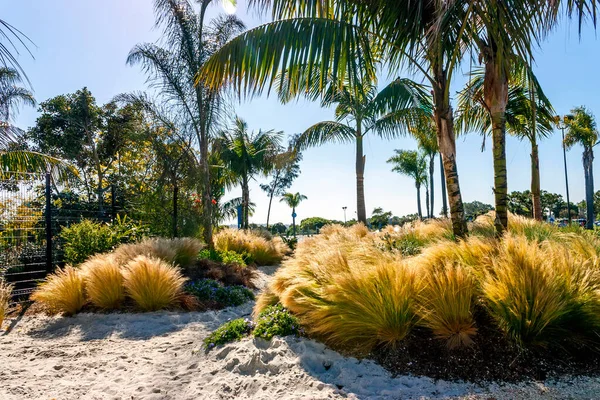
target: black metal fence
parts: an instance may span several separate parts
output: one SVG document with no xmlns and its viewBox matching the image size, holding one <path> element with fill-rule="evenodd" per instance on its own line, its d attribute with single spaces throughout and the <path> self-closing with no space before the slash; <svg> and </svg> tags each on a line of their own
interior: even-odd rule
<svg viewBox="0 0 600 400">
<path fill-rule="evenodd" d="M 110 221 L 115 213 L 114 206 L 101 210 L 91 208 L 83 209 L 56 206 L 53 202 L 53 195 L 58 193 L 57 187 L 53 185 L 50 174 L 20 173 L 4 173 L 0 181 L 0 277 L 14 286 L 13 299 L 18 302 L 27 298 L 41 280 L 56 267 L 63 264 L 62 245 L 59 234 L 62 228 L 78 222 L 85 218 L 100 221 Z"/>
</svg>

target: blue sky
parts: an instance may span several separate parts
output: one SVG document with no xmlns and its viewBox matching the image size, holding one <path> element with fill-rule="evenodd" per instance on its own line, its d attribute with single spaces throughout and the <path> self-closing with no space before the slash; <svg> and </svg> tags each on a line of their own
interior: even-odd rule
<svg viewBox="0 0 600 400">
<path fill-rule="evenodd" d="M 155 41 L 161 33 L 154 28 L 153 0 L 18 0 L 0 0 L 1 17 L 28 35 L 35 45 L 32 49 L 35 60 L 22 51 L 19 60 L 31 80 L 37 100 L 43 101 L 56 95 L 73 92 L 87 85 L 100 104 L 107 102 L 116 94 L 145 89 L 145 77 L 138 68 L 126 66 L 125 62 L 128 52 L 136 43 Z M 537 53 L 535 71 L 545 91 L 560 114 L 566 113 L 574 106 L 585 105 L 600 117 L 600 75 L 596 72 L 600 61 L 600 44 L 593 29 L 586 25 L 579 40 L 576 24 L 565 21 L 543 44 Z M 352 145 L 328 145 L 305 151 L 301 174 L 290 190 L 304 193 L 308 198 L 297 211 L 299 219 L 311 216 L 343 219 L 342 206 L 348 206 L 348 218 L 353 217 L 356 209 L 354 163 L 354 149 Z M 382 207 L 399 216 L 416 212 L 416 197 L 413 183 L 407 178 L 391 172 L 386 160 L 392 155 L 394 149 L 415 149 L 417 144 L 409 137 L 386 142 L 371 136 L 365 142 L 366 166 L 365 177 L 367 210 L 369 214 L 376 207 Z M 276 129 L 291 134 L 301 132 L 316 122 L 332 119 L 334 111 L 320 108 L 318 104 L 302 101 L 283 106 L 274 97 L 236 103 L 236 112 L 249 123 L 251 129 Z M 458 169 L 464 201 L 477 200 L 493 204 L 493 179 L 491 146 L 481 153 L 481 136 L 473 134 L 457 138 Z M 560 135 L 558 131 L 540 144 L 541 189 L 565 194 Z M 509 137 L 507 147 L 509 190 L 527 190 L 530 184 L 529 144 Z M 567 154 L 572 201 L 580 201 L 584 196 L 583 169 L 581 163 L 581 148 L 576 147 Z M 251 200 L 257 204 L 257 210 L 250 222 L 265 223 L 268 198 L 255 183 L 251 187 Z M 237 14 L 250 28 L 263 21 L 254 11 L 246 12 L 246 0 L 239 2 Z M 25 129 L 35 123 L 37 110 L 23 108 L 15 123 Z M 291 222 L 290 210 L 282 204 L 274 202 L 271 221 Z M 441 207 L 438 170 L 436 163 L 436 213 Z M 465 76 L 458 76 L 454 83 L 454 93 L 465 83 Z M 216 5 L 210 8 L 211 16 L 223 11 L 221 7 Z M 228 193 L 227 197 L 240 196 L 240 189 Z M 600 161 L 594 167 L 597 178 Z"/>
</svg>

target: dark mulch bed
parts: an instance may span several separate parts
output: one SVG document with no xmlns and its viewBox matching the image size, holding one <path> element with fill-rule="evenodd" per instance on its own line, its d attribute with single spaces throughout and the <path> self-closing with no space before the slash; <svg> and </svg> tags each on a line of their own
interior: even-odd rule
<svg viewBox="0 0 600 400">
<path fill-rule="evenodd" d="M 411 374 L 446 380 L 461 380 L 479 383 L 489 381 L 517 382 L 531 380 L 543 380 L 564 375 L 576 375 L 596 376 L 600 375 L 600 353 L 584 349 L 552 349 L 522 350 L 508 341 L 492 322 L 484 320 L 480 315 L 477 319 L 478 332 L 474 339 L 475 344 L 468 348 L 449 350 L 444 341 L 433 337 L 429 331 L 420 328 L 414 329 L 410 336 L 395 347 L 378 348 L 371 355 L 376 361 L 395 375 Z"/>
</svg>

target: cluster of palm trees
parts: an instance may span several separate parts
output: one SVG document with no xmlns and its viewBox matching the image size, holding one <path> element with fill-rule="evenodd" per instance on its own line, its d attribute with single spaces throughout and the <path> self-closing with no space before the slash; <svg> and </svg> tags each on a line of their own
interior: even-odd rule
<svg viewBox="0 0 600 400">
<path fill-rule="evenodd" d="M 518 130 L 532 142 L 534 153 L 543 128 L 538 126 L 538 105 L 545 102 L 532 71 L 533 51 L 564 15 L 578 18 L 580 23 L 589 16 L 595 22 L 598 2 L 566 0 L 455 1 L 351 0 L 257 0 L 253 4 L 270 11 L 274 21 L 250 30 L 234 38 L 208 59 L 198 75 L 197 82 L 215 89 L 230 85 L 243 95 L 249 96 L 268 91 L 274 86 L 292 96 L 304 95 L 337 105 L 336 114 L 346 118 L 357 111 L 339 105 L 345 97 L 353 104 L 368 103 L 369 88 L 382 67 L 395 74 L 408 69 L 426 82 L 430 107 L 416 106 L 432 118 L 435 127 L 438 150 L 441 156 L 453 230 L 456 237 L 464 237 L 467 233 L 457 166 L 455 117 L 450 90 L 454 75 L 464 61 L 478 61 L 481 69 L 479 82 L 471 82 L 467 92 L 475 120 L 466 117 L 462 126 L 484 125 L 492 135 L 496 219 L 495 226 L 500 235 L 508 224 L 506 157 L 505 143 L 507 131 Z M 364 159 L 361 155 L 362 113 L 352 121 L 352 129 L 345 128 L 336 121 L 318 126 L 313 134 L 306 134 L 306 144 L 311 145 L 330 140 L 357 141 L 357 209 L 362 211 Z M 521 81 L 524 97 L 533 106 L 528 121 L 511 123 L 507 109 L 515 81 Z M 376 109 L 375 116 L 405 111 L 415 106 L 417 102 L 399 104 L 397 95 L 391 95 L 382 110 Z M 391 118 L 405 133 L 410 131 L 414 118 L 403 115 Z M 364 222 L 366 216 L 361 212 L 357 218 Z M 374 121 L 372 129 L 380 134 Z"/>
</svg>

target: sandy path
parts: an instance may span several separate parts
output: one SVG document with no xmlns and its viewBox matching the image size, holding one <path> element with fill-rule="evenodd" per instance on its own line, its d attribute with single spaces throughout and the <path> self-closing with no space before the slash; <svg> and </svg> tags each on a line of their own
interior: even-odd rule
<svg viewBox="0 0 600 400">
<path fill-rule="evenodd" d="M 313 341 L 290 337 L 269 342 L 249 339 L 216 349 L 207 354 L 200 348 L 202 339 L 227 319 L 250 315 L 252 304 L 217 312 L 195 313 L 178 313 L 166 312 L 139 314 L 81 314 L 72 318 L 26 317 L 19 321 L 11 332 L 0 336 L 0 400 L 29 399 L 274 399 L 410 399 L 433 398 L 488 399 L 592 399 L 600 397 L 600 379 L 585 378 L 569 381 L 507 385 L 491 384 L 484 388 L 472 385 L 405 376 L 392 379 L 385 370 L 371 362 L 346 358 Z M 269 278 L 263 273 L 259 280 L 262 286 Z M 265 270 L 269 275 L 274 269 Z"/>
</svg>

